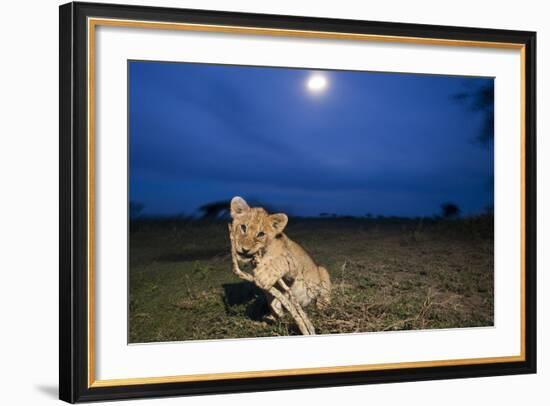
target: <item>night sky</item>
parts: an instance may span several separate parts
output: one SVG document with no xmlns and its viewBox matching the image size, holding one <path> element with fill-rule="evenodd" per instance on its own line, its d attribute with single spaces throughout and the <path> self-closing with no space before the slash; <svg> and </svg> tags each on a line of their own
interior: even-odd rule
<svg viewBox="0 0 550 406">
<path fill-rule="evenodd" d="M 237 195 L 277 208 L 291 215 L 317 216 L 321 213 L 360 216 L 366 215 L 427 216 L 439 214 L 441 204 L 449 201 L 458 205 L 464 215 L 478 214 L 493 204 L 493 78 L 255 67 L 241 66 L 130 61 L 129 66 L 130 201 L 144 204 L 143 215 L 193 215 L 201 205 L 230 198 Z M 326 87 L 315 91 L 308 88 L 308 81 L 315 75 L 326 80 Z"/>
</svg>

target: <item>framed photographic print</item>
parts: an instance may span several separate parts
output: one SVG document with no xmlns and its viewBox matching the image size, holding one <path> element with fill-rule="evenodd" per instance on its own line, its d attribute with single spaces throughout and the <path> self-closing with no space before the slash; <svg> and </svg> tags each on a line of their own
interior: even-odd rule
<svg viewBox="0 0 550 406">
<path fill-rule="evenodd" d="M 536 372 L 536 300 L 535 33 L 531 32 L 82 3 L 68 3 L 60 7 L 60 398 L 69 402 L 145 397 L 252 391 L 528 373 Z"/>
</svg>

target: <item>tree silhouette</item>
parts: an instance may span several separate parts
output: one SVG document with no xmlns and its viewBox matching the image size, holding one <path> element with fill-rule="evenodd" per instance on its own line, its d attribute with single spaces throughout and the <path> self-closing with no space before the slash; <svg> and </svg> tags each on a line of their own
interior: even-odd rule
<svg viewBox="0 0 550 406">
<path fill-rule="evenodd" d="M 230 215 L 230 200 L 221 200 L 204 204 L 197 209 L 202 212 L 201 219 L 228 219 Z M 281 211 L 268 204 L 263 203 L 255 199 L 246 199 L 250 207 L 260 207 L 264 208 L 267 212 L 271 213 L 275 213 Z"/>
<path fill-rule="evenodd" d="M 492 81 L 491 83 L 477 88 L 454 94 L 452 98 L 456 101 L 464 106 L 469 110 L 480 114 L 482 118 L 482 122 L 475 140 L 481 145 L 486 146 L 492 145 L 494 137 L 494 84 Z"/>
<path fill-rule="evenodd" d="M 459 216 L 461 210 L 460 209 L 457 205 L 451 202 L 446 202 L 441 205 L 442 215 L 443 218 L 454 218 Z"/>
<path fill-rule="evenodd" d="M 494 134 L 494 81 L 475 88 L 469 88 L 462 92 L 457 93 L 452 96 L 453 100 L 460 104 L 469 111 L 477 113 L 481 117 L 481 122 L 477 133 L 474 140 L 481 147 L 490 149 L 491 159 L 493 154 Z M 493 195 L 494 179 L 494 173 L 492 170 L 486 182 L 487 190 L 490 194 L 491 198 L 490 206 L 492 206 L 494 199 Z"/>
<path fill-rule="evenodd" d="M 205 204 L 198 208 L 203 213 L 201 217 L 204 219 L 215 219 L 224 218 L 229 215 L 230 204 L 230 200 L 225 200 L 221 201 L 218 201 Z"/>
</svg>

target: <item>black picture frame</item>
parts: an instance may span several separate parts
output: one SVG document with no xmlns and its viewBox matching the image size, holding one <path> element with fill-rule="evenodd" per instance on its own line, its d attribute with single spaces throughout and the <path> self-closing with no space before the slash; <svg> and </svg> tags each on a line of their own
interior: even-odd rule
<svg viewBox="0 0 550 406">
<path fill-rule="evenodd" d="M 60 219 L 59 336 L 59 398 L 68 402 L 75 402 L 148 397 L 257 391 L 457 378 L 536 373 L 536 86 L 536 32 L 348 20 L 166 8 L 86 3 L 68 3 L 60 7 L 60 32 L 59 36 L 60 62 L 60 99 L 59 112 L 60 134 Z M 347 33 L 518 44 L 524 47 L 525 59 L 524 102 L 525 193 L 524 200 L 525 253 L 524 258 L 525 275 L 524 308 L 525 357 L 522 361 L 464 365 L 406 368 L 399 369 L 231 379 L 191 382 L 156 383 L 99 387 L 89 386 L 88 332 L 88 280 L 86 276 L 88 263 L 88 230 L 87 213 L 89 201 L 87 185 L 87 129 L 88 121 L 87 98 L 87 17 L 96 17 L 150 21 L 205 24 Z"/>
</svg>

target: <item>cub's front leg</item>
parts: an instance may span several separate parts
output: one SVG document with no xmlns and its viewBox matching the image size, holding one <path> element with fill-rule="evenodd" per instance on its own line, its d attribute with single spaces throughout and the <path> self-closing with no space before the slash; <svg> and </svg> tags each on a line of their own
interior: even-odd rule
<svg viewBox="0 0 550 406">
<path fill-rule="evenodd" d="M 261 289 L 268 290 L 276 284 L 279 279 L 280 279 L 289 272 L 288 262 L 283 258 L 275 258 L 263 257 L 254 270 L 254 280 L 256 285 Z"/>
</svg>

